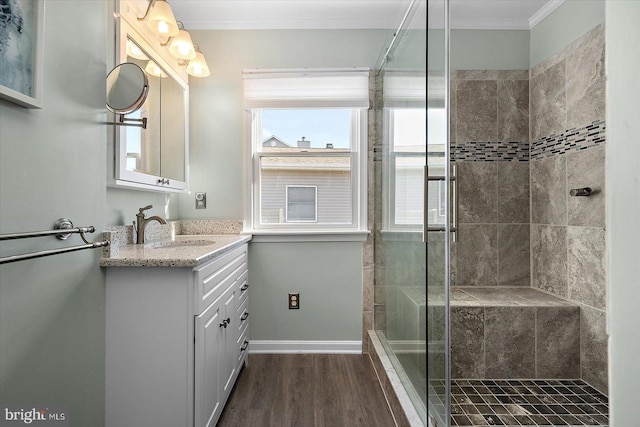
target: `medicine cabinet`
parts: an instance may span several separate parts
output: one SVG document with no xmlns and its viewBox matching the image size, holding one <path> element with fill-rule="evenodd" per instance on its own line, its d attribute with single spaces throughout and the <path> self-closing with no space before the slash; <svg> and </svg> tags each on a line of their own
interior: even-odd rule
<svg viewBox="0 0 640 427">
<path fill-rule="evenodd" d="M 111 176 L 109 180 L 109 186 L 168 192 L 185 192 L 188 188 L 188 95 L 189 91 L 186 74 L 175 69 L 154 46 L 161 43 L 148 35 L 144 36 L 126 20 L 128 8 L 116 16 L 116 63 L 135 63 L 147 74 L 149 87 L 147 99 L 140 108 L 126 116 L 129 120 L 146 118 L 146 129 L 139 126 L 113 126 L 114 142 L 109 168 Z M 121 8 L 128 2 L 119 2 Z M 135 18 L 135 10 L 130 13 Z"/>
</svg>

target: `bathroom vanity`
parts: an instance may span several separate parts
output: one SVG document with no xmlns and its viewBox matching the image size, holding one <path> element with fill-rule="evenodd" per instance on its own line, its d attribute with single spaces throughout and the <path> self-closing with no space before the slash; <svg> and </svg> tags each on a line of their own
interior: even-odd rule
<svg viewBox="0 0 640 427">
<path fill-rule="evenodd" d="M 117 256 L 100 260 L 106 270 L 106 427 L 134 426 L 138 427 L 151 426 L 215 426 L 240 370 L 247 360 L 249 337 L 247 246 L 250 236 L 223 235 L 219 236 L 180 236 L 175 239 L 153 243 L 122 246 Z"/>
</svg>

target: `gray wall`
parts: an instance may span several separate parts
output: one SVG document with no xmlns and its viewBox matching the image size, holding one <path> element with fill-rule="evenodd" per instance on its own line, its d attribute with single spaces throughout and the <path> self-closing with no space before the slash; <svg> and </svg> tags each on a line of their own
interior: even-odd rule
<svg viewBox="0 0 640 427">
<path fill-rule="evenodd" d="M 504 70 L 525 70 L 529 69 L 530 32 L 521 30 L 468 30 L 452 29 L 450 42 L 451 46 L 450 57 L 450 64 L 451 70 L 474 70 L 481 69 Z M 428 29 L 428 44 L 429 70 L 444 70 L 444 30 Z"/>
<path fill-rule="evenodd" d="M 640 82 L 638 75 L 640 60 L 637 49 L 640 41 L 640 28 L 637 24 L 640 17 L 640 1 L 608 1 L 606 5 L 607 85 L 607 134 L 607 234 L 609 269 L 608 306 L 610 360 L 609 381 L 611 426 L 622 427 L 637 424 L 637 408 L 638 404 L 637 383 L 640 378 L 640 365 L 637 360 L 640 349 L 640 293 L 638 289 L 640 270 L 638 242 L 640 242 L 640 228 L 628 226 L 636 223 L 640 205 L 638 187 L 640 180 L 640 144 L 637 139 L 640 134 L 640 122 L 638 118 L 638 100 L 640 96 Z"/>
<path fill-rule="evenodd" d="M 106 224 L 106 139 L 105 80 L 107 68 L 107 23 L 111 15 L 106 1 L 55 1 L 46 4 L 44 48 L 44 109 L 28 110 L 0 99 L 0 233 L 50 229 L 57 218 L 68 217 L 78 226 L 94 225 L 100 231 Z M 98 266 L 99 251 L 93 250 L 55 256 L 0 266 L 0 402 L 32 405 L 58 404 L 63 406 L 73 426 L 100 426 L 104 422 L 104 274 Z M 82 243 L 77 235 L 63 243 L 52 237 L 2 243 L 2 256 Z"/>
<path fill-rule="evenodd" d="M 468 70 L 481 69 L 504 70 L 529 70 L 529 31 L 521 30 L 468 30 L 452 29 L 451 34 L 451 50 L 450 65 L 452 70 Z"/>
<path fill-rule="evenodd" d="M 192 36 L 206 56 L 212 73 L 208 79 L 190 79 L 190 132 L 191 192 L 207 192 L 208 209 L 194 210 L 193 194 L 180 196 L 180 219 L 240 219 L 244 217 L 245 193 L 250 177 L 246 162 L 250 152 L 245 133 L 241 75 L 242 69 L 374 67 L 377 59 L 392 34 L 390 30 L 363 30 L 355 31 L 333 30 L 265 30 L 261 31 L 193 31 Z M 362 297 L 362 243 L 344 242 L 310 243 L 252 243 L 250 253 L 250 273 L 253 283 L 251 300 L 252 320 L 251 338 L 255 340 L 359 340 L 361 336 L 363 310 Z M 287 292 L 300 290 L 303 308 L 298 311 L 289 311 L 286 305 Z M 341 326 L 336 328 L 335 319 L 343 319 Z"/>
<path fill-rule="evenodd" d="M 246 161 L 250 153 L 244 126 L 242 75 L 243 69 L 296 68 L 330 68 L 373 67 L 381 51 L 392 34 L 390 30 L 264 30 L 260 31 L 192 31 L 192 37 L 205 54 L 212 73 L 210 77 L 204 79 L 190 78 L 190 136 L 191 192 L 208 192 L 208 209 L 195 211 L 193 194 L 180 196 L 180 219 L 240 219 L 244 217 L 245 191 L 250 174 L 246 169 Z"/>
<path fill-rule="evenodd" d="M 249 264 L 251 283 L 250 308 L 251 315 L 250 334 L 251 340 L 358 341 L 362 338 L 362 242 L 316 242 L 312 243 L 250 243 Z M 300 310 L 289 310 L 287 303 L 288 292 L 300 292 Z"/>
<path fill-rule="evenodd" d="M 605 0 L 567 0 L 552 13 L 535 26 L 530 32 L 530 66 L 533 67 L 545 59 L 557 53 L 574 40 L 605 20 Z"/>
</svg>

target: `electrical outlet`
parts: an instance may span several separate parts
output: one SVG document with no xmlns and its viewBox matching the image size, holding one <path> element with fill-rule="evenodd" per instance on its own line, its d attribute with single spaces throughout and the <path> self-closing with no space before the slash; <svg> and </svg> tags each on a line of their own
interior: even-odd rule
<svg viewBox="0 0 640 427">
<path fill-rule="evenodd" d="M 300 297 L 299 293 L 289 293 L 288 296 L 288 301 L 289 309 L 299 309 L 300 307 Z"/>
<path fill-rule="evenodd" d="M 198 209 L 206 209 L 206 193 L 202 192 L 197 192 L 199 193 L 195 193 L 195 208 Z"/>
</svg>

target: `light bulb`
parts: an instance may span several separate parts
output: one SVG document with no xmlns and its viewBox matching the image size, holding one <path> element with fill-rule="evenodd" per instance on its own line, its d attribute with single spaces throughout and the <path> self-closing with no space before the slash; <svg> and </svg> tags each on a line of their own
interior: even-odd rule
<svg viewBox="0 0 640 427">
<path fill-rule="evenodd" d="M 198 51 L 194 59 L 190 60 L 187 69 L 187 73 L 195 77 L 206 77 L 210 75 L 210 71 L 203 54 Z"/>
<path fill-rule="evenodd" d="M 145 72 L 153 76 L 160 77 L 165 77 L 167 76 L 164 72 L 160 66 L 153 61 L 150 60 L 145 67 Z"/>
<path fill-rule="evenodd" d="M 150 30 L 160 36 L 165 36 L 173 37 L 177 35 L 179 31 L 178 26 L 170 6 L 165 0 L 156 0 L 153 5 L 146 19 L 146 23 Z"/>
<path fill-rule="evenodd" d="M 167 34 L 169 31 L 169 26 L 166 21 L 159 21 L 157 25 L 158 32 L 162 34 Z"/>
<path fill-rule="evenodd" d="M 146 54 L 141 50 L 142 49 L 129 39 L 127 39 L 126 47 L 127 55 L 136 59 L 144 60 L 148 60 L 148 58 Z"/>
<path fill-rule="evenodd" d="M 177 36 L 172 39 L 169 45 L 169 52 L 175 57 L 181 60 L 190 60 L 196 58 L 196 52 L 190 34 L 185 30 L 180 30 Z"/>
</svg>

